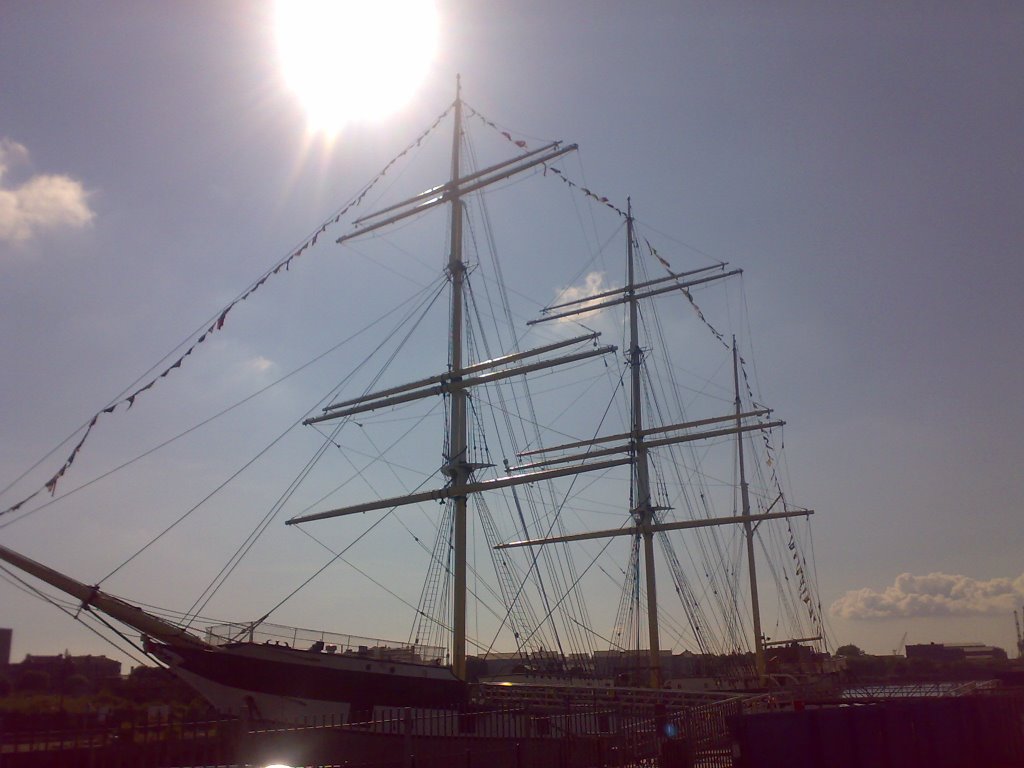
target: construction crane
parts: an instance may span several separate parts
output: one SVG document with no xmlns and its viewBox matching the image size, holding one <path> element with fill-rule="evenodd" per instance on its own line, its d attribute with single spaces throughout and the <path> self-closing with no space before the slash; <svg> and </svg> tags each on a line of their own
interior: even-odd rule
<svg viewBox="0 0 1024 768">
<path fill-rule="evenodd" d="M 903 654 L 905 648 L 908 632 L 905 632 L 902 637 L 898 646 L 893 652 L 894 656 Z"/>
</svg>

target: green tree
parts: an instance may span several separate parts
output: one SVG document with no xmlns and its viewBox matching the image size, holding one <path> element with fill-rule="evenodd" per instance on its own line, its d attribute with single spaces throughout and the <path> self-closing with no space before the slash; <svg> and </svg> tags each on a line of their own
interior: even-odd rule
<svg viewBox="0 0 1024 768">
<path fill-rule="evenodd" d="M 850 658 L 863 656 L 864 652 L 857 646 L 853 644 L 849 644 L 838 647 L 835 655 Z"/>
</svg>

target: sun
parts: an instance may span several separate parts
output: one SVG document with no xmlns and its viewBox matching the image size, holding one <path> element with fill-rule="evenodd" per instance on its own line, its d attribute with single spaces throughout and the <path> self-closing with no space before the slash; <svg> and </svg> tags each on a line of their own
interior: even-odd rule
<svg viewBox="0 0 1024 768">
<path fill-rule="evenodd" d="M 278 47 L 286 83 L 297 95 L 306 111 L 310 129 L 333 135 L 353 120 L 375 119 L 388 115 L 405 104 L 426 74 L 437 47 L 438 19 L 433 0 L 276 0 L 274 21 Z"/>
</svg>

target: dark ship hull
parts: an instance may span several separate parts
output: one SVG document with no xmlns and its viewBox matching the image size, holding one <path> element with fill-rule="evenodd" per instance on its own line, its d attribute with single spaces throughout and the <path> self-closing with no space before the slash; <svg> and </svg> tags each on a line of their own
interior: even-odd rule
<svg viewBox="0 0 1024 768">
<path fill-rule="evenodd" d="M 308 718 L 337 717 L 352 722 L 372 719 L 376 709 L 409 707 L 419 710 L 452 709 L 467 701 L 467 687 L 448 667 L 372 657 L 368 654 L 338 654 L 266 644 L 237 643 L 215 648 L 177 647 L 150 641 L 147 649 L 220 711 L 250 719 L 293 723 Z"/>
</svg>

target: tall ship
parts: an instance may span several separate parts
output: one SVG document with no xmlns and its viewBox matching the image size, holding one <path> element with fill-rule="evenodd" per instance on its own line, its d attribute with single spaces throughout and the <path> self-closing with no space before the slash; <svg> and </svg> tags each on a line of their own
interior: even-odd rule
<svg viewBox="0 0 1024 768">
<path fill-rule="evenodd" d="M 765 689 L 794 678 L 802 660 L 827 656 L 827 633 L 816 591 L 808 509 L 792 503 L 786 488 L 780 418 L 757 398 L 756 377 L 739 340 L 750 336 L 740 271 L 645 227 L 630 202 L 587 187 L 574 143 L 530 139 L 500 126 L 464 101 L 460 91 L 442 115 L 343 206 L 221 311 L 167 368 L 96 413 L 55 475 L 5 509 L 6 522 L 26 516 L 64 491 L 92 432 L 157 398 L 169 375 L 200 362 L 201 343 L 221 332 L 241 300 L 253 305 L 307 253 L 384 265 L 396 285 L 412 285 L 413 294 L 393 308 L 379 303 L 372 285 L 350 290 L 363 270 L 354 269 L 337 302 L 356 302 L 362 325 L 335 334 L 344 359 L 326 357 L 328 389 L 286 430 L 310 449 L 245 532 L 231 556 L 187 610 L 160 609 L 113 592 L 102 580 L 79 579 L 7 546 L 0 547 L 5 574 L 73 614 L 170 669 L 220 711 L 260 720 L 289 721 L 328 715 L 359 723 L 383 708 L 450 709 L 509 685 L 559 684 L 571 690 L 665 692 L 721 686 Z M 254 578 L 245 555 L 277 551 L 270 537 L 316 542 L 269 581 Z M 266 595 L 266 609 L 255 616 L 214 621 L 207 616 L 236 575 L 244 595 Z M 114 575 L 198 517 L 195 508 L 216 510 L 224 482 L 110 572 Z M 333 629 L 290 627 L 278 619 L 292 600 L 320 601 Z M 242 445 L 243 467 L 228 480 L 263 488 L 276 473 L 259 469 L 266 449 Z M 412 158 L 427 164 L 445 148 L 445 175 L 407 198 L 395 193 L 398 183 L 428 178 Z M 403 640 L 378 640 L 372 626 L 404 611 L 412 626 Z M 348 594 L 377 609 L 345 609 Z M 382 336 L 350 353 L 347 341 Z M 437 273 L 432 280 L 418 277 L 425 262 Z"/>
</svg>

